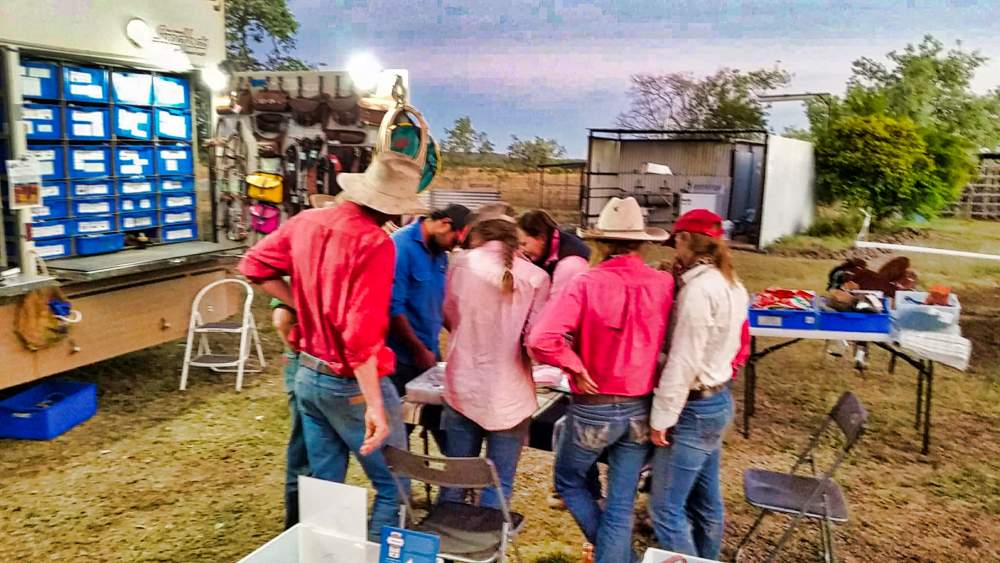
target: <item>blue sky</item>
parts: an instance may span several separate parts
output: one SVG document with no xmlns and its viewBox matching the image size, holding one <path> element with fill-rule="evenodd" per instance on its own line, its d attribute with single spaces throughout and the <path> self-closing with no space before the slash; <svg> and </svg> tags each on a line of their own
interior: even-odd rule
<svg viewBox="0 0 1000 563">
<path fill-rule="evenodd" d="M 477 129 L 486 131 L 497 146 L 505 149 L 512 135 L 554 137 L 575 157 L 585 157 L 586 128 L 613 126 L 617 114 L 626 108 L 630 74 L 689 71 L 701 76 L 723 67 L 750 69 L 778 65 L 794 74 L 788 90 L 842 92 L 852 61 L 861 56 L 879 57 L 931 33 L 948 43 L 961 40 L 964 46 L 996 59 L 980 72 L 974 87 L 983 91 L 1000 86 L 1000 34 L 995 31 L 1000 0 L 525 0 L 490 1 L 482 0 L 288 0 L 300 24 L 297 54 L 307 61 L 341 69 L 351 54 L 362 49 L 373 53 L 385 66 L 410 69 L 413 102 L 426 114 L 438 137 L 459 116 L 469 115 Z M 775 130 L 805 123 L 800 103 L 775 105 L 770 122 Z"/>
</svg>

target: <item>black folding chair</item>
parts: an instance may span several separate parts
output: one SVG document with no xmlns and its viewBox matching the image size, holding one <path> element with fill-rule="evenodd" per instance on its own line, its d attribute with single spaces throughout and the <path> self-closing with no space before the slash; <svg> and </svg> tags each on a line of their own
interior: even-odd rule
<svg viewBox="0 0 1000 563">
<path fill-rule="evenodd" d="M 842 490 L 832 479 L 833 475 L 864 432 L 868 417 L 868 412 L 853 393 L 845 391 L 787 474 L 759 469 L 749 469 L 744 472 L 744 491 L 747 502 L 762 511 L 737 547 L 736 558 L 737 562 L 746 544 L 769 513 L 779 513 L 793 515 L 791 522 L 765 561 L 772 562 L 790 538 L 795 529 L 804 517 L 820 521 L 824 558 L 827 563 L 836 562 L 830 522 L 842 523 L 848 520 L 848 508 Z M 814 453 L 822 438 L 833 422 L 843 433 L 844 441 L 833 462 L 823 474 L 817 474 Z M 813 475 L 800 475 L 795 473 L 803 463 L 808 461 Z"/>
<path fill-rule="evenodd" d="M 407 490 L 402 486 L 401 478 L 407 478 L 438 486 L 478 490 L 495 488 L 501 503 L 501 510 L 455 502 L 432 503 L 427 515 L 411 528 L 438 535 L 441 542 L 439 555 L 442 559 L 466 563 L 505 563 L 507 546 L 512 545 L 517 560 L 522 561 L 514 538 L 524 523 L 524 516 L 511 512 L 505 499 L 500 481 L 492 462 L 484 458 L 455 458 L 420 455 L 386 445 L 383 452 L 403 502 L 400 508 L 400 527 L 406 527 L 407 516 L 414 513 Z"/>
</svg>

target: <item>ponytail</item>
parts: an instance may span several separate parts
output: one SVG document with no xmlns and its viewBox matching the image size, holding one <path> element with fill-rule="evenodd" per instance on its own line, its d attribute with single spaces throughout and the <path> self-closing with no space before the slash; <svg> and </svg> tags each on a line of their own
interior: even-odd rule
<svg viewBox="0 0 1000 563">
<path fill-rule="evenodd" d="M 501 294 L 506 295 L 513 295 L 515 285 L 512 269 L 518 244 L 516 225 L 507 218 L 498 218 L 494 219 L 488 219 L 475 224 L 469 234 L 470 239 L 475 236 L 480 244 L 495 241 L 502 242 L 503 248 L 504 272 L 501 279 Z"/>
</svg>

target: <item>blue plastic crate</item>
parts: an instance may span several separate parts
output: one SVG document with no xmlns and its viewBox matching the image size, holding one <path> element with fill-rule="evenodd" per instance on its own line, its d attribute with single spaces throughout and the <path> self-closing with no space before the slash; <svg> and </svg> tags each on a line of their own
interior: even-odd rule
<svg viewBox="0 0 1000 563">
<path fill-rule="evenodd" d="M 115 183 L 111 180 L 88 180 L 86 181 L 76 181 L 72 182 L 71 194 L 75 198 L 106 197 L 115 196 Z"/>
<path fill-rule="evenodd" d="M 39 145 L 29 147 L 26 153 L 32 155 L 39 162 L 42 180 L 59 179 L 66 177 L 65 160 L 65 153 L 63 147 L 56 145 L 47 146 Z"/>
<path fill-rule="evenodd" d="M 90 67 L 64 65 L 63 70 L 63 88 L 64 98 L 69 101 L 104 103 L 108 101 L 108 74 L 106 70 Z"/>
<path fill-rule="evenodd" d="M 171 209 L 179 209 L 193 207 L 196 205 L 196 197 L 194 193 L 164 193 L 160 195 L 160 209 L 164 210 Z"/>
<path fill-rule="evenodd" d="M 750 326 L 760 328 L 792 329 L 799 330 L 818 330 L 818 316 L 815 310 L 804 311 L 786 310 L 751 309 L 748 312 Z"/>
<path fill-rule="evenodd" d="M 28 60 L 22 59 L 20 72 L 22 96 L 26 98 L 55 100 L 59 98 L 58 65 L 52 62 Z"/>
<path fill-rule="evenodd" d="M 112 91 L 112 98 L 115 104 L 140 105 L 150 105 L 152 101 L 152 75 L 147 73 L 119 71 L 113 71 L 111 75 Z"/>
<path fill-rule="evenodd" d="M 155 126 L 157 136 L 162 139 L 183 140 L 190 140 L 192 135 L 191 122 L 191 115 L 183 111 L 160 108 L 155 109 Z"/>
<path fill-rule="evenodd" d="M 121 230 L 126 231 L 149 229 L 159 226 L 159 218 L 156 210 L 122 213 L 120 217 Z"/>
<path fill-rule="evenodd" d="M 105 215 L 114 214 L 117 210 L 117 206 L 115 198 L 86 198 L 74 199 L 72 203 L 72 212 L 74 217 L 81 217 L 95 215 Z"/>
<path fill-rule="evenodd" d="M 183 177 L 181 178 L 160 178 L 159 189 L 160 193 L 193 192 L 195 191 L 194 177 Z"/>
<path fill-rule="evenodd" d="M 93 216 L 71 219 L 73 225 L 72 230 L 74 235 L 102 234 L 112 232 L 117 230 L 117 219 L 116 215 L 97 215 Z M 79 247 L 77 251 L 79 254 Z"/>
<path fill-rule="evenodd" d="M 31 228 L 32 239 L 36 241 L 50 239 L 67 237 L 73 234 L 74 221 L 70 219 L 62 220 L 38 221 L 33 221 Z"/>
<path fill-rule="evenodd" d="M 66 199 L 54 199 L 43 200 L 43 205 L 32 208 L 32 220 L 65 219 L 69 214 L 69 206 Z"/>
<path fill-rule="evenodd" d="M 161 229 L 161 241 L 165 243 L 173 243 L 194 240 L 197 238 L 198 234 L 197 226 L 194 224 L 188 224 L 186 225 L 164 226 Z"/>
<path fill-rule="evenodd" d="M 154 78 L 153 84 L 155 105 L 159 107 L 181 109 L 190 109 L 190 88 L 188 79 L 181 77 L 159 75 Z"/>
<path fill-rule="evenodd" d="M 23 106 L 22 116 L 27 125 L 27 136 L 28 141 L 49 140 L 58 140 L 62 138 L 62 109 L 60 105 L 50 104 L 26 103 Z"/>
<path fill-rule="evenodd" d="M 119 251 L 124 248 L 124 234 L 120 233 L 109 233 L 105 234 L 84 235 L 74 237 L 74 241 L 75 251 L 77 255 L 91 255 L 111 253 Z"/>
<path fill-rule="evenodd" d="M 127 179 L 122 179 L 118 180 L 118 194 L 121 196 L 137 196 L 153 194 L 156 188 L 154 179 L 150 178 L 131 178 Z"/>
<path fill-rule="evenodd" d="M 114 119 L 114 131 L 115 135 L 121 138 L 141 140 L 148 141 L 152 139 L 153 125 L 153 117 L 152 110 L 134 107 L 122 106 L 116 106 L 113 111 Z"/>
<path fill-rule="evenodd" d="M 189 223 L 195 223 L 197 218 L 196 211 L 194 208 L 187 208 L 183 209 L 166 209 L 160 211 L 160 224 L 166 226 Z"/>
<path fill-rule="evenodd" d="M 67 137 L 72 140 L 107 140 L 111 137 L 109 112 L 107 108 L 80 106 L 67 106 Z"/>
<path fill-rule="evenodd" d="M 95 384 L 58 379 L 42 381 L 0 402 L 0 438 L 15 439 L 51 440 L 92 417 L 97 412 L 97 389 Z"/>
<path fill-rule="evenodd" d="M 892 326 L 891 316 L 888 299 L 883 298 L 883 313 L 840 312 L 819 310 L 819 329 L 825 331 L 872 333 L 890 333 Z"/>
<path fill-rule="evenodd" d="M 69 146 L 68 163 L 68 175 L 73 178 L 90 178 L 107 177 L 112 175 L 111 149 L 104 145 L 85 146 Z"/>
<path fill-rule="evenodd" d="M 42 181 L 41 194 L 44 202 L 47 198 L 58 199 L 63 199 L 67 197 L 67 189 L 65 181 Z"/>
<path fill-rule="evenodd" d="M 193 175 L 193 163 L 192 152 L 190 146 L 178 144 L 176 145 L 160 145 L 156 148 L 157 156 L 157 173 L 161 175 Z"/>
<path fill-rule="evenodd" d="M 115 169 L 116 175 L 120 177 L 137 176 L 145 176 L 154 174 L 154 150 L 152 146 L 130 145 L 120 145 L 115 148 Z"/>
<path fill-rule="evenodd" d="M 34 243 L 35 252 L 43 259 L 52 259 L 66 257 L 72 255 L 72 242 L 70 238 L 35 240 Z"/>
</svg>

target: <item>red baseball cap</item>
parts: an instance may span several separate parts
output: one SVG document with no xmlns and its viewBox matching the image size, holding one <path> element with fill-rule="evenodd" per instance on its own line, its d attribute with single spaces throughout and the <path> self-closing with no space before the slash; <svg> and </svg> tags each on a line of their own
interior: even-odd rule
<svg viewBox="0 0 1000 563">
<path fill-rule="evenodd" d="M 702 234 L 710 237 L 719 239 L 723 237 L 724 232 L 722 223 L 723 219 L 716 214 L 705 209 L 695 209 L 681 215 L 673 226 L 671 237 L 668 242 L 668 246 L 673 246 L 675 235 L 680 232 L 686 232 Z"/>
</svg>

